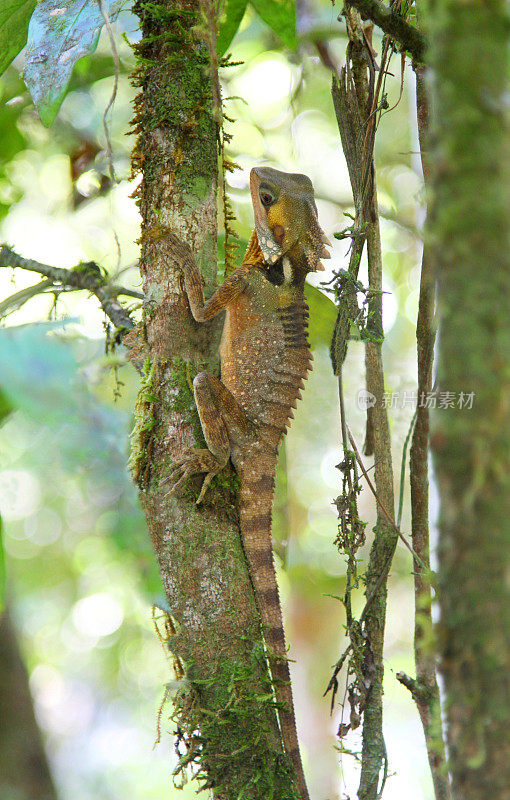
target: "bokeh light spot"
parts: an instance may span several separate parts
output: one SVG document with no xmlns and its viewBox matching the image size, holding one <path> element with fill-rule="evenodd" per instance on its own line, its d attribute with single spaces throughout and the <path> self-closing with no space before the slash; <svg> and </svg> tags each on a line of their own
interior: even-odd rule
<svg viewBox="0 0 510 800">
<path fill-rule="evenodd" d="M 123 612 L 119 603 L 110 595 L 106 593 L 96 593 L 80 600 L 75 604 L 72 614 L 73 623 L 78 631 L 86 636 L 93 637 L 101 637 L 110 635 L 119 628 L 123 620 Z"/>
</svg>

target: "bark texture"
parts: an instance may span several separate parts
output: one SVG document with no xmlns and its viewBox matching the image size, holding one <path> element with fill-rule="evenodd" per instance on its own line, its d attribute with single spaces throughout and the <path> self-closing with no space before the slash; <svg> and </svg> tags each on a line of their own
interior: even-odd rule
<svg viewBox="0 0 510 800">
<path fill-rule="evenodd" d="M 35 717 L 28 681 L 28 677 L 8 611 L 4 610 L 0 618 L 0 796 L 9 800 L 58 800 L 47 762 L 39 729 Z"/>
<path fill-rule="evenodd" d="M 442 670 L 445 684 L 450 765 L 455 800 L 507 800 L 510 796 L 510 556 L 510 414 L 509 391 L 510 342 L 510 270 L 508 182 L 508 132 L 505 109 L 509 28 L 506 4 L 501 0 L 479 4 L 450 0 L 435 0 L 430 26 L 431 62 L 433 67 L 434 155 L 433 201 L 429 229 L 437 273 L 440 321 L 439 334 L 439 392 L 452 392 L 453 406 L 436 410 L 433 419 L 432 444 L 441 503 L 440 524 L 440 582 Z M 459 393 L 474 393 L 473 408 L 458 408 Z"/>
<path fill-rule="evenodd" d="M 225 471 L 215 478 L 201 507 L 195 505 L 201 479 L 192 479 L 181 497 L 168 496 L 169 484 L 165 482 L 173 462 L 195 443 L 204 446 L 191 383 L 199 370 L 217 371 L 217 352 L 222 319 L 205 324 L 194 323 L 181 284 L 180 271 L 164 241 L 169 228 L 191 245 L 205 281 L 206 296 L 212 292 L 216 282 L 216 230 L 217 146 L 221 112 L 215 64 L 214 18 L 211 5 L 187 0 L 165 0 L 157 4 L 140 1 L 135 4 L 144 36 L 137 48 L 139 67 L 134 79 L 141 88 L 137 99 L 135 125 L 139 136 L 132 162 L 143 174 L 139 197 L 142 225 L 141 270 L 147 299 L 143 327 L 132 344 L 135 358 L 145 354 L 145 373 L 138 403 L 131 462 L 161 570 L 170 612 L 168 646 L 179 661 L 180 687 L 175 698 L 173 717 L 180 742 L 181 766 L 189 765 L 220 800 L 276 798 L 296 798 L 288 764 L 283 754 L 258 617 L 240 539 L 236 507 L 237 478 Z"/>
<path fill-rule="evenodd" d="M 428 471 L 430 412 L 425 402 L 419 401 L 432 390 L 432 369 L 435 333 L 434 307 L 435 303 L 435 285 L 431 256 L 428 246 L 423 250 L 417 323 L 418 403 L 410 453 L 411 516 L 413 549 L 421 561 L 414 559 L 415 626 L 414 643 L 416 678 L 409 687 L 418 710 L 424 733 L 436 800 L 450 800 L 451 793 L 445 758 L 439 689 L 436 674 L 436 650 L 433 633 L 429 535 L 429 486 Z M 427 185 L 430 179 L 430 169 L 427 154 L 429 143 L 429 108 L 423 67 L 416 67 L 416 78 L 418 130 L 424 178 Z"/>
</svg>

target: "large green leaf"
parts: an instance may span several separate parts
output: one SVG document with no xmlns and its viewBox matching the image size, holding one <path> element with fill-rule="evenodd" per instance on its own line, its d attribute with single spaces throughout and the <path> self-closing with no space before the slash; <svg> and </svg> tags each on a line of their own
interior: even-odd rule
<svg viewBox="0 0 510 800">
<path fill-rule="evenodd" d="M 13 409 L 13 405 L 2 390 L 0 388 L 0 426 L 3 421 Z"/>
<path fill-rule="evenodd" d="M 297 46 L 295 19 L 295 0 L 251 0 L 251 4 L 260 17 L 282 40 L 284 44 L 293 49 Z M 225 0 L 219 22 L 217 47 L 220 57 L 225 54 L 241 23 L 249 0 Z"/>
<path fill-rule="evenodd" d="M 0 5 L 0 76 L 26 44 L 29 21 L 36 5 L 36 0 L 1 0 Z"/>
<path fill-rule="evenodd" d="M 58 440 L 60 454 L 63 460 L 72 463 L 91 459 L 99 453 L 109 470 L 113 470 L 115 464 L 124 470 L 125 457 L 122 448 L 127 435 L 127 422 L 126 415 L 99 402 L 93 397 L 83 379 L 71 346 L 53 333 L 55 329 L 62 328 L 62 323 L 40 323 L 0 329 L 0 383 L 3 393 L 14 408 L 51 431 L 54 438 Z"/>
<path fill-rule="evenodd" d="M 330 298 L 313 285 L 305 284 L 305 297 L 310 310 L 309 329 L 309 337 L 310 345 L 313 350 L 321 346 L 329 348 L 337 315 L 337 308 Z"/>
<path fill-rule="evenodd" d="M 74 394 L 70 391 L 76 379 L 77 365 L 70 349 L 57 338 L 47 336 L 48 332 L 62 327 L 62 323 L 44 323 L 0 329 L 0 350 L 2 354 L 0 361 L 0 381 L 3 396 L 7 402 L 27 413 L 32 417 L 46 422 L 55 418 L 62 419 L 72 411 L 75 400 Z"/>
<path fill-rule="evenodd" d="M 296 31 L 295 0 L 251 0 L 251 3 L 257 13 L 261 18 L 281 39 L 287 46 L 293 49 L 296 47 L 297 43 Z"/>
<path fill-rule="evenodd" d="M 97 0 L 69 0 L 64 4 L 59 0 L 41 0 L 31 18 L 28 33 L 26 64 L 24 76 L 25 82 L 44 125 L 49 126 L 53 121 L 65 96 L 74 65 L 77 60 L 95 50 L 101 29 L 104 23 Z M 113 20 L 120 10 L 124 0 L 104 0 L 104 8 Z"/>
<path fill-rule="evenodd" d="M 64 327 L 59 322 L 24 325 L 0 330 L 0 382 L 2 393 L 19 414 L 18 424 L 27 424 L 37 431 L 37 446 L 31 457 L 32 463 L 52 480 L 59 470 L 71 475 L 86 474 L 92 497 L 96 491 L 105 498 L 111 498 L 111 509 L 115 511 L 108 525 L 108 536 L 118 549 L 135 561 L 148 597 L 152 598 L 161 594 L 161 583 L 153 550 L 150 546 L 142 513 L 136 498 L 135 488 L 128 475 L 126 451 L 131 420 L 124 409 L 103 401 L 91 393 L 81 367 L 74 354 L 76 340 L 64 340 L 56 334 Z M 84 364 L 94 363 L 96 357 L 89 353 Z M 2 565 L 0 556 L 0 583 Z"/>
<path fill-rule="evenodd" d="M 241 23 L 245 13 L 248 2 L 248 0 L 226 0 L 223 7 L 222 13 L 219 19 L 217 46 L 218 53 L 221 57 L 225 54 Z"/>
</svg>

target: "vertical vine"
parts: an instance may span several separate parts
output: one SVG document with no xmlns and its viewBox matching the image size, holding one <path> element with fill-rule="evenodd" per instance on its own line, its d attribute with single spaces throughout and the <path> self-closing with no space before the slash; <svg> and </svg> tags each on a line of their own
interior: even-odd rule
<svg viewBox="0 0 510 800">
<path fill-rule="evenodd" d="M 347 692 L 351 709 L 349 724 L 340 725 L 340 739 L 363 722 L 360 784 L 358 791 L 359 800 L 375 800 L 382 792 L 387 774 L 387 758 L 382 727 L 383 646 L 386 609 L 387 578 L 398 535 L 393 521 L 394 505 L 390 431 L 384 401 L 384 375 L 381 350 L 383 338 L 382 317 L 382 259 L 373 154 L 376 128 L 382 109 L 387 107 L 384 94 L 384 81 L 393 46 L 388 38 L 384 39 L 379 74 L 358 13 L 346 5 L 344 11 L 349 39 L 346 62 L 339 79 L 333 78 L 332 94 L 342 143 L 348 166 L 356 212 L 353 225 L 338 237 L 352 236 L 352 247 L 348 272 L 338 275 L 334 289 L 339 308 L 331 349 L 333 368 L 339 379 L 344 458 L 340 468 L 344 474 L 342 495 L 336 501 L 339 512 L 339 544 L 347 556 L 347 585 L 344 603 L 346 610 L 349 647 L 337 664 L 328 689 L 336 689 L 338 672 L 348 657 L 348 675 Z M 346 425 L 343 403 L 341 372 L 352 324 L 357 324 L 365 344 L 367 390 L 376 398 L 368 413 L 365 453 L 374 455 L 377 499 L 377 520 L 366 573 L 363 577 L 367 600 L 360 619 L 353 619 L 350 594 L 359 583 L 356 553 L 363 540 L 365 524 L 357 516 L 356 497 L 360 489 L 354 466 L 360 456 Z M 357 297 L 360 287 L 357 278 L 365 242 L 367 246 L 369 282 L 364 309 L 358 307 Z"/>
</svg>

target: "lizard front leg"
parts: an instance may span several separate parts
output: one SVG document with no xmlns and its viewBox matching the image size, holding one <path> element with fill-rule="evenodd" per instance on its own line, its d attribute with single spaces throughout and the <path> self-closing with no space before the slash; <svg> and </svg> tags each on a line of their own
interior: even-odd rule
<svg viewBox="0 0 510 800">
<path fill-rule="evenodd" d="M 254 440 L 256 433 L 256 426 L 248 418 L 233 396 L 217 378 L 203 371 L 197 375 L 193 383 L 195 400 L 208 449 L 193 449 L 182 459 L 174 464 L 169 480 L 174 482 L 170 494 L 179 491 L 191 475 L 204 472 L 205 476 L 201 490 L 196 503 L 200 504 L 213 477 L 225 467 L 229 459 L 231 451 L 231 443 L 241 446 Z"/>
<path fill-rule="evenodd" d="M 184 278 L 184 285 L 193 317 L 198 322 L 204 322 L 211 319 L 226 308 L 246 287 L 247 267 L 240 267 L 227 277 L 208 300 L 204 300 L 203 287 L 204 283 L 189 245 L 181 240 L 173 233 L 168 233 L 167 238 L 167 244 L 172 255 L 179 267 Z"/>
</svg>

